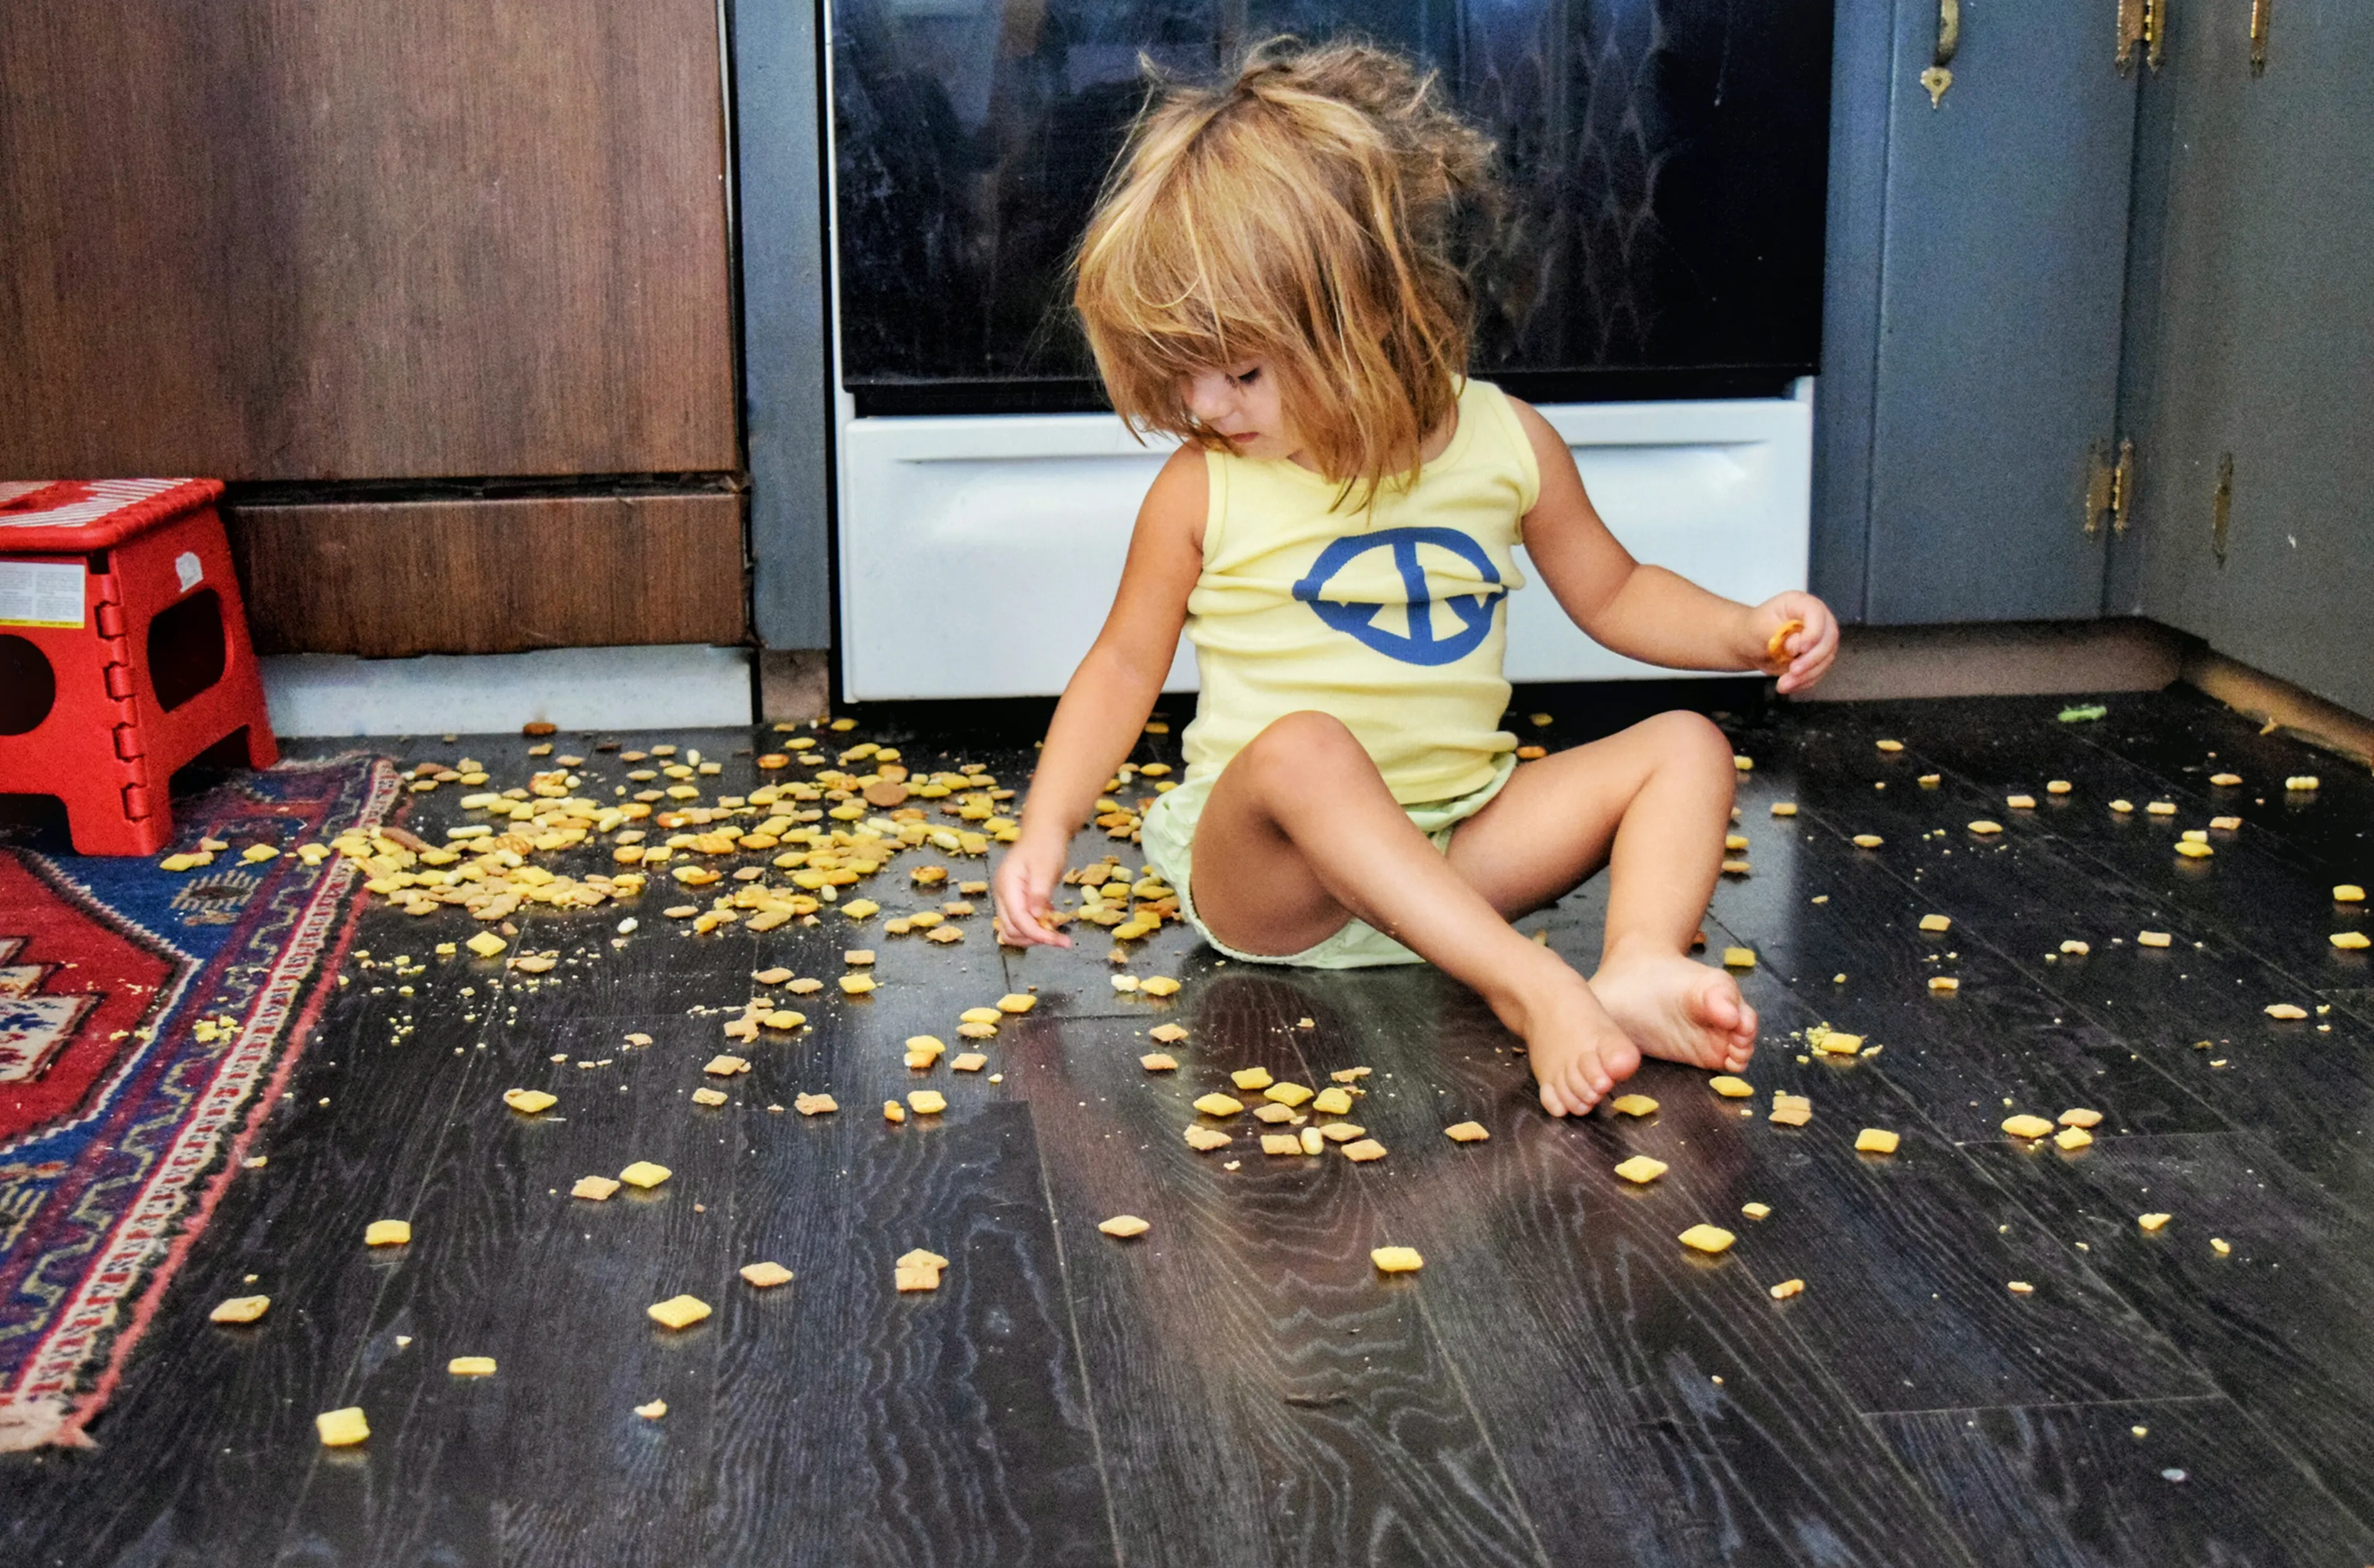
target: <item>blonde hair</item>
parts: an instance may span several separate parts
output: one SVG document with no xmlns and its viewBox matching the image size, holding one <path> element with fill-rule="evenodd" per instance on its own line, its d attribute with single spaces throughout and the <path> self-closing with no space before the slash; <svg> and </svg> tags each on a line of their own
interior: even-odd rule
<svg viewBox="0 0 2374 1568">
<path fill-rule="evenodd" d="M 1268 359 L 1285 406 L 1320 471 L 1368 502 L 1385 480 L 1416 481 L 1422 441 L 1450 415 L 1467 366 L 1473 301 L 1458 258 L 1464 224 L 1496 205 L 1491 143 L 1446 107 L 1432 73 L 1421 76 L 1400 56 L 1355 41 L 1312 47 L 1281 37 L 1253 47 L 1231 84 L 1215 88 L 1159 84 L 1137 119 L 1075 257 L 1075 303 L 1115 410 L 1138 431 L 1162 431 L 1211 450 L 1230 450 L 1225 439 L 1193 419 L 1182 396 L 1185 377 L 1252 358 Z"/>
</svg>

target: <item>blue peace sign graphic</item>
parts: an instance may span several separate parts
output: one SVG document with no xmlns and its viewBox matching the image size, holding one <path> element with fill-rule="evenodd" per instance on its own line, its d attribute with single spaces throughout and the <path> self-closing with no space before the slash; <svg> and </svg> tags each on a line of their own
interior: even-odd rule
<svg viewBox="0 0 2374 1568">
<path fill-rule="evenodd" d="M 1489 634 L 1494 610 L 1507 591 L 1498 572 L 1481 546 L 1463 532 L 1442 527 L 1403 527 L 1340 538 L 1330 544 L 1292 592 L 1295 599 L 1308 603 L 1325 624 L 1356 638 L 1365 646 L 1401 662 L 1435 667 L 1455 661 L 1476 649 Z M 1389 549 L 1407 593 L 1407 634 L 1400 636 L 1374 625 L 1381 603 L 1328 602 L 1318 597 L 1327 584 L 1353 562 L 1377 549 Z M 1473 595 L 1448 596 L 1444 601 L 1463 624 L 1460 630 L 1446 640 L 1434 638 L 1430 612 L 1432 599 L 1416 552 L 1421 544 L 1447 550 L 1475 566 L 1487 585 Z"/>
</svg>

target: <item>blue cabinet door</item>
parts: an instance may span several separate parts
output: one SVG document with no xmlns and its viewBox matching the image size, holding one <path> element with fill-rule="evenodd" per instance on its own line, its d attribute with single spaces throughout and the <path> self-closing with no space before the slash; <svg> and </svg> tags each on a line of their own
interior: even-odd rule
<svg viewBox="0 0 2374 1568">
<path fill-rule="evenodd" d="M 2135 256 L 2123 415 L 2139 451 L 2133 526 L 2113 561 L 2111 602 L 2204 638 L 2214 649 L 2366 714 L 2374 708 L 2374 117 L 2367 113 L 2361 76 L 2374 52 L 2374 8 L 2358 0 L 2289 0 L 2256 11 L 2262 31 L 2254 69 L 2251 5 L 2175 8 L 2165 70 L 2145 89 L 2136 173 Z"/>
<path fill-rule="evenodd" d="M 2113 439 L 2139 60 L 2120 72 L 2116 0 L 1961 0 L 1951 83 L 1934 107 L 1920 78 L 1938 51 L 1942 0 L 1897 0 L 1889 89 L 1870 449 L 1865 618 L 1882 624 L 2094 617 L 2102 612 L 2107 529 L 2086 529 L 2090 458 Z"/>
</svg>

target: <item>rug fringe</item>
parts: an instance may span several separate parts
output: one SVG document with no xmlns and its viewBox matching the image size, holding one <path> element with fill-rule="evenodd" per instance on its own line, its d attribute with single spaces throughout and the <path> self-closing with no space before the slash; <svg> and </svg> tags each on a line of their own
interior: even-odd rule
<svg viewBox="0 0 2374 1568">
<path fill-rule="evenodd" d="M 26 1451 L 41 1446 L 96 1447 L 92 1440 L 78 1427 L 70 1423 L 71 1407 L 65 1401 L 50 1398 L 0 1404 L 0 1453 Z"/>
</svg>

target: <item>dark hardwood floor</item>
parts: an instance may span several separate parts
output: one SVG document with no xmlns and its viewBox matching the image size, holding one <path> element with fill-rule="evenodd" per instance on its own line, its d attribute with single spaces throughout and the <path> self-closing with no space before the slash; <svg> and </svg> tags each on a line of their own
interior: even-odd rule
<svg viewBox="0 0 2374 1568">
<path fill-rule="evenodd" d="M 1320 974 L 1226 964 L 1173 927 L 1135 946 L 1127 973 L 1181 978 L 1175 999 L 1119 993 L 1101 932 L 1069 952 L 1001 953 L 981 908 L 945 946 L 847 919 L 693 936 L 656 890 L 624 908 L 523 914 L 515 949 L 563 954 L 546 976 L 432 951 L 476 929 L 459 908 L 416 919 L 379 904 L 250 1172 L 235 1181 L 85 1449 L 0 1458 L 0 1562 L 14 1565 L 974 1563 L 1920 1564 L 2371 1564 L 2374 1546 L 2374 963 L 2327 940 L 2374 921 L 2331 889 L 2374 879 L 2374 779 L 2185 692 L 2115 698 L 2098 723 L 2060 723 L 2057 698 L 1774 708 L 1730 685 L 1750 872 L 1718 888 L 1707 936 L 1759 954 L 1742 983 L 1766 1024 L 1748 1102 L 1717 1098 L 1699 1073 L 1651 1063 L 1630 1086 L 1662 1102 L 1651 1117 L 1545 1118 L 1512 1040 L 1474 997 L 1428 969 Z M 1391 1151 L 1381 1162 L 1263 1157 L 1245 1117 L 1226 1151 L 1189 1149 L 1190 1101 L 1249 1065 L 1313 1086 L 1365 1065 L 1354 1117 Z M 882 708 L 824 744 L 895 743 L 919 770 L 978 762 L 1021 788 L 1044 707 Z M 628 766 L 594 743 L 696 744 L 724 765 L 705 793 L 749 790 L 766 732 L 557 737 L 605 799 Z M 978 1075 L 903 1066 L 908 1036 L 955 1037 L 958 1012 L 1028 988 L 1041 1004 L 1003 1024 Z M 826 980 L 803 1032 L 735 1048 L 719 1032 L 773 965 Z M 1639 694 L 1522 693 L 1527 739 L 1569 745 L 1632 717 Z M 938 905 L 988 862 L 909 852 L 861 889 L 891 913 Z M 1596 884 L 1522 925 L 1588 965 L 1605 899 Z M 526 782 L 525 740 L 408 741 L 400 761 L 480 757 L 498 787 Z M 2090 1148 L 2021 1143 L 2000 1122 L 2079 1106 L 2102 1113 Z M 592 1204 L 568 1188 L 641 1159 L 673 1168 L 664 1187 Z M 919 1246 L 952 1260 L 936 1293 L 896 1293 L 892 1260 Z M 366 1445 L 321 1448 L 313 1415 L 355 1403 L 370 1415 Z M 411 825 L 431 839 L 466 817 L 452 787 L 414 798 Z M 877 950 L 878 991 L 850 1000 L 830 984 L 852 945 Z M 718 1049 L 753 1060 L 715 1107 L 689 1099 Z M 656 1328 L 644 1307 L 688 1291 L 716 1312 L 685 1332 Z M 275 1305 L 253 1328 L 208 1323 L 217 1299 L 263 1291 Z M 947 1112 L 887 1125 L 881 1102 L 928 1085 Z M 1875 1054 L 1827 1056 L 1804 1039 L 1821 1023 L 1864 1036 Z M 1183 1025 L 1175 1074 L 1138 1066 L 1161 1023 Z M 416 1226 L 409 1247 L 366 1252 L 364 1224 L 394 1216 Z M 511 1086 L 550 1088 L 559 1106 L 531 1120 L 500 1105 Z M 1739 1235 L 1715 1259 L 1675 1241 L 1698 1221 Z M 2230 813 L 2204 860 L 2176 856 L 2179 833 Z M 1369 1250 L 1416 1246 L 1422 1272 L 1380 1275 Z M 1610 1174 L 1635 1152 L 1671 1166 L 1645 1188 Z M 1767 1120 L 1774 1090 L 1811 1098 L 1803 1128 Z M 539 859 L 575 873 L 612 868 L 592 847 Z M 797 1277 L 759 1292 L 735 1271 L 763 1258 Z M 1088 831 L 1074 862 L 1138 855 Z M 1855 1152 L 1862 1128 L 1898 1132 L 1893 1156 Z M 1123 1211 L 1153 1223 L 1133 1241 L 1095 1228 Z M 832 1093 L 837 1115 L 782 1111 L 801 1093 Z M 917 892 L 907 871 L 948 864 L 950 889 Z M 495 1356 L 493 1377 L 448 1375 L 462 1354 Z M 1176 761 L 1176 735 L 1148 738 L 1140 759 Z M 1472 1118 L 1490 1141 L 1454 1144 L 1442 1129 Z"/>
</svg>

